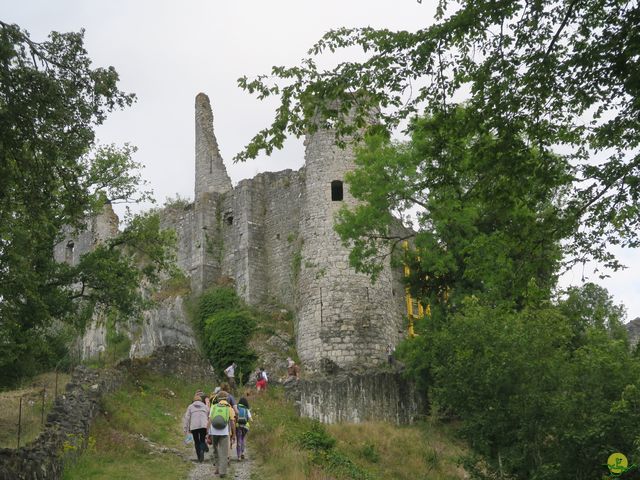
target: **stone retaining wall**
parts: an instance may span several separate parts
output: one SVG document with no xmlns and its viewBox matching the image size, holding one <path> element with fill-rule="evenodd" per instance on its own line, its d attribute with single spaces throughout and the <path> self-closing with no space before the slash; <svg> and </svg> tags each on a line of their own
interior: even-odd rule
<svg viewBox="0 0 640 480">
<path fill-rule="evenodd" d="M 122 383 L 125 377 L 125 372 L 121 370 L 111 370 L 95 371 L 81 365 L 75 369 L 64 394 L 58 397 L 48 416 L 44 430 L 36 440 L 19 449 L 0 449 L 0 480 L 56 480 L 61 478 L 65 460 L 69 460 L 83 451 L 86 446 L 90 426 L 99 409 L 99 400 L 103 394 L 116 390 Z"/>
<path fill-rule="evenodd" d="M 366 421 L 384 420 L 398 424 L 411 424 L 428 412 L 426 402 L 413 383 L 407 380 L 397 371 L 380 371 L 365 373 L 346 373 L 309 380 L 302 380 L 287 384 L 287 391 L 299 406 L 300 416 L 316 419 L 323 423 L 360 423 Z"/>
</svg>

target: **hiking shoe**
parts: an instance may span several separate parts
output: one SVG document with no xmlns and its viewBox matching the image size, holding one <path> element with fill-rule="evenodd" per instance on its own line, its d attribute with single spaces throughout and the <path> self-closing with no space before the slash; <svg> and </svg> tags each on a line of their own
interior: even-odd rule
<svg viewBox="0 0 640 480">
<path fill-rule="evenodd" d="M 245 455 L 243 453 L 240 458 L 243 460 L 245 459 Z"/>
</svg>

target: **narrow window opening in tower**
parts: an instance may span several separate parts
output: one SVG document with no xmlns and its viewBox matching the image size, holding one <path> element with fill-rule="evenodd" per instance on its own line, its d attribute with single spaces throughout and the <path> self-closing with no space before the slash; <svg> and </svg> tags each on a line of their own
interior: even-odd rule
<svg viewBox="0 0 640 480">
<path fill-rule="evenodd" d="M 209 164 L 210 168 L 210 169 L 209 173 L 212 174 L 213 172 L 213 159 L 211 156 Z"/>
<path fill-rule="evenodd" d="M 340 180 L 335 180 L 331 182 L 331 197 L 332 201 L 342 201 L 343 199 L 343 182 Z"/>
<path fill-rule="evenodd" d="M 65 261 L 68 263 L 72 263 L 73 259 L 74 246 L 74 242 L 73 241 L 69 241 L 66 246 L 65 255 Z"/>
<path fill-rule="evenodd" d="M 231 213 L 227 213 L 225 216 L 225 223 L 230 226 L 233 225 L 233 216 Z"/>
</svg>

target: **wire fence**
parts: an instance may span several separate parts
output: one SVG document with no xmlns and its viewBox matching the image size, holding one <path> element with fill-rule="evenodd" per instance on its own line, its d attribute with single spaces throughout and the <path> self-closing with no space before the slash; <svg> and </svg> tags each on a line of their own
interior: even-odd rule
<svg viewBox="0 0 640 480">
<path fill-rule="evenodd" d="M 36 439 L 42 431 L 46 422 L 47 415 L 58 397 L 65 394 L 65 388 L 75 367 L 81 363 L 94 368 L 102 368 L 115 365 L 121 360 L 128 357 L 128 350 L 121 352 L 114 350 L 100 351 L 92 358 L 83 360 L 79 352 L 75 352 L 67 356 L 58 363 L 58 367 L 53 371 L 41 374 L 25 382 L 22 387 L 7 391 L 0 391 L 0 448 L 19 448 Z"/>
<path fill-rule="evenodd" d="M 44 427 L 47 416 L 57 398 L 65 393 L 65 387 L 71 375 L 66 371 L 58 370 L 37 376 L 30 385 L 15 390 L 0 392 L 0 447 L 7 448 L 19 448 L 36 439 Z"/>
</svg>

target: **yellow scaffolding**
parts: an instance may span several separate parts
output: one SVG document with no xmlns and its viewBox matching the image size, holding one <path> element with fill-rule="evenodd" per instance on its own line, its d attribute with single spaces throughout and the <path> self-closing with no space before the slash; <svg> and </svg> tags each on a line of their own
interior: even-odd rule
<svg viewBox="0 0 640 480">
<path fill-rule="evenodd" d="M 414 329 L 414 320 L 424 318 L 425 315 L 429 316 L 431 315 L 430 304 L 425 307 L 416 299 L 411 296 L 408 285 L 405 289 L 405 298 L 408 320 L 409 318 L 408 334 L 411 339 L 416 336 Z M 409 266 L 405 263 L 404 266 L 404 276 L 409 277 L 411 273 Z M 403 247 L 406 253 L 408 250 L 408 243 L 405 239 L 403 243 Z"/>
</svg>

